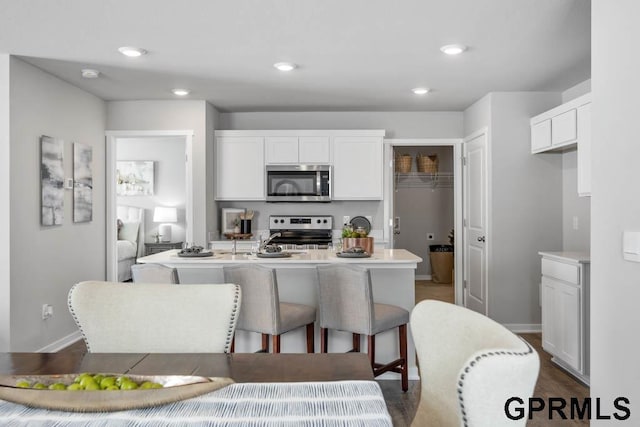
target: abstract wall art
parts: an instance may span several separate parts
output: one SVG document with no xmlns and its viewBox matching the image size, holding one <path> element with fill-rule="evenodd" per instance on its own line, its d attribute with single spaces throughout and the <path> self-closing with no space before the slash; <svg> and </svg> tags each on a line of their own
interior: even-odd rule
<svg viewBox="0 0 640 427">
<path fill-rule="evenodd" d="M 41 224 L 45 226 L 62 225 L 64 218 L 64 183 L 63 154 L 64 144 L 61 139 L 57 139 L 43 135 L 40 139 L 40 149 L 41 157 L 40 168 L 41 190 Z"/>
<path fill-rule="evenodd" d="M 149 196 L 154 195 L 154 161 L 117 161 L 117 195 L 122 196 Z"/>
<path fill-rule="evenodd" d="M 73 150 L 74 167 L 73 188 L 73 198 L 74 202 L 73 219 L 74 222 L 88 222 L 92 221 L 92 195 L 93 191 L 92 172 L 92 147 L 81 143 L 74 143 Z"/>
</svg>

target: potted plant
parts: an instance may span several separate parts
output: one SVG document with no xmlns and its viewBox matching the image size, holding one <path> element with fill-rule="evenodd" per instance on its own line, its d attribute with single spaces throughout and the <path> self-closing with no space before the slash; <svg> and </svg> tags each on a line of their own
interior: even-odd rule
<svg viewBox="0 0 640 427">
<path fill-rule="evenodd" d="M 342 236 L 342 251 L 354 247 L 360 247 L 370 254 L 374 253 L 374 238 L 368 236 L 368 232 L 363 227 L 359 227 L 355 229 L 349 224 L 348 224 L 343 227 Z"/>
</svg>

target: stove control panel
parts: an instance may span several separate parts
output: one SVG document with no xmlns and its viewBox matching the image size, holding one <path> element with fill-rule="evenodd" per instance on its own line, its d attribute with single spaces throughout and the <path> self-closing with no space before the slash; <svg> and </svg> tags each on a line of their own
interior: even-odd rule
<svg viewBox="0 0 640 427">
<path fill-rule="evenodd" d="M 283 230 L 307 229 L 322 230 L 331 230 L 333 227 L 333 216 L 321 216 L 317 215 L 305 216 L 288 216 L 290 215 L 278 216 L 272 215 L 269 219 L 269 228 L 272 230 L 284 229 Z"/>
</svg>

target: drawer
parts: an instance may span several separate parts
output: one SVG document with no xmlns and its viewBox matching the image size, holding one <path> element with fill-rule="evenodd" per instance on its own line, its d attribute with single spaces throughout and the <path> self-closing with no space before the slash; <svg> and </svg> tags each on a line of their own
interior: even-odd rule
<svg viewBox="0 0 640 427">
<path fill-rule="evenodd" d="M 579 266 L 556 261 L 544 258 L 542 258 L 542 275 L 550 277 L 567 282 L 572 284 L 579 285 Z"/>
</svg>

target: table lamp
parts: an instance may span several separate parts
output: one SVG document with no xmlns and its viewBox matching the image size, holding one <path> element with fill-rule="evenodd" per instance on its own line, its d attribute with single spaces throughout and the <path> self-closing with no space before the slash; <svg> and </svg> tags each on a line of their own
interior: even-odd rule
<svg viewBox="0 0 640 427">
<path fill-rule="evenodd" d="M 154 210 L 153 222 L 160 223 L 159 229 L 159 233 L 162 237 L 162 242 L 171 242 L 171 235 L 172 227 L 170 223 L 174 223 L 177 222 L 177 209 L 174 207 L 156 207 Z"/>
</svg>

